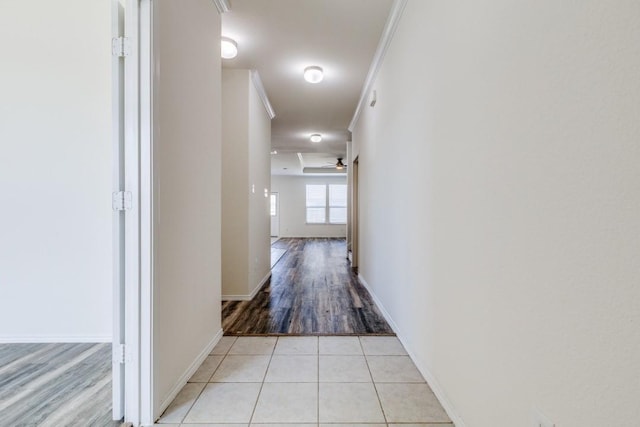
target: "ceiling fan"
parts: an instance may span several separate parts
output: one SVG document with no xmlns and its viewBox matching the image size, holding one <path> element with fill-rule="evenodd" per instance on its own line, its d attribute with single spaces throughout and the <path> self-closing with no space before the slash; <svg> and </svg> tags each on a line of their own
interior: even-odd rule
<svg viewBox="0 0 640 427">
<path fill-rule="evenodd" d="M 337 158 L 337 162 L 335 164 L 333 163 L 327 163 L 327 165 L 321 167 L 324 168 L 334 168 L 340 170 L 346 169 L 347 167 L 348 166 L 343 163 L 343 158 Z"/>
</svg>

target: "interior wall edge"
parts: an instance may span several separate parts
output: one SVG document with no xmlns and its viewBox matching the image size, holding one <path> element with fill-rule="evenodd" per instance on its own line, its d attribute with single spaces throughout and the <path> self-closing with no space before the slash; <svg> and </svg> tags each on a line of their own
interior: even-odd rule
<svg viewBox="0 0 640 427">
<path fill-rule="evenodd" d="M 178 394 L 187 383 L 189 379 L 197 370 L 221 339 L 223 335 L 223 331 L 221 327 L 208 344 L 203 349 L 198 356 L 179 378 L 171 389 L 167 396 L 162 399 L 157 414 L 154 414 L 154 419 L 157 420 L 176 397 Z"/>
<path fill-rule="evenodd" d="M 270 270 L 269 272 L 259 283 L 253 290 L 249 295 L 222 295 L 222 301 L 251 301 L 263 286 L 270 278 L 272 274 Z"/>
<path fill-rule="evenodd" d="M 372 297 L 374 303 L 379 310 L 402 344 L 407 352 L 409 356 L 414 363 L 445 410 L 447 414 L 454 423 L 456 427 L 467 427 L 463 420 L 459 415 L 451 401 L 446 394 L 443 387 L 427 367 L 422 365 L 409 345 L 409 341 L 405 339 L 401 330 L 372 288 L 371 288 L 362 274 L 358 274 L 358 279 Z"/>
</svg>

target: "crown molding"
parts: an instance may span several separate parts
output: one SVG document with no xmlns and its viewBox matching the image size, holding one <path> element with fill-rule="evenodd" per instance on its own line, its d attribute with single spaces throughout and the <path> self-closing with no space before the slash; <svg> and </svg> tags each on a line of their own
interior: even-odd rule
<svg viewBox="0 0 640 427">
<path fill-rule="evenodd" d="M 213 2 L 217 9 L 220 15 L 221 14 L 226 13 L 230 11 L 231 9 L 229 2 L 229 0 L 213 0 Z"/>
<path fill-rule="evenodd" d="M 271 120 L 275 117 L 275 112 L 269 100 L 264 87 L 261 79 L 257 70 L 251 70 L 250 75 L 251 75 L 251 79 L 266 110 Z"/>
<path fill-rule="evenodd" d="M 348 131 L 352 132 L 366 102 L 383 62 L 392 39 L 408 0 L 394 0 L 392 7 L 377 48 L 364 83 L 360 98 L 352 119 L 348 127 Z"/>
</svg>

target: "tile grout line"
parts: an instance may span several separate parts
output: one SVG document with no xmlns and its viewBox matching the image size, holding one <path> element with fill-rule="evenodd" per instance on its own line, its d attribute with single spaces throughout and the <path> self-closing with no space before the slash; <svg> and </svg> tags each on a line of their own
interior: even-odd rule
<svg viewBox="0 0 640 427">
<path fill-rule="evenodd" d="M 381 410 L 384 420 L 384 422 L 388 427 L 389 423 L 386 414 L 379 395 L 375 380 L 374 380 L 369 364 L 368 360 L 367 355 L 364 349 L 364 346 L 362 345 L 361 336 L 358 336 L 358 341 L 361 347 L 367 368 L 371 377 L 371 379 Z"/>
<path fill-rule="evenodd" d="M 250 427 L 253 421 L 259 400 L 265 383 L 266 377 L 269 371 L 270 365 L 271 364 L 276 347 L 280 338 L 277 337 L 270 355 L 269 362 L 266 369 L 261 384 L 260 382 L 260 387 L 249 421 L 248 426 Z"/>
<path fill-rule="evenodd" d="M 190 406 L 189 404 L 189 409 L 185 413 L 185 414 L 181 419 L 181 421 L 177 424 L 182 425 L 184 421 L 189 414 L 193 407 L 204 391 L 210 383 L 207 381 L 204 386 L 193 400 Z M 209 379 L 210 380 L 213 376 L 222 363 L 226 358 L 231 348 L 237 342 L 237 336 L 234 341 L 229 347 L 224 354 L 222 359 L 219 364 L 214 371 Z M 211 352 L 208 356 L 207 357 L 211 356 Z M 189 382 L 187 379 L 187 385 Z M 158 420 L 162 417 L 160 416 Z M 166 413 L 166 408 L 165 411 Z"/>
</svg>

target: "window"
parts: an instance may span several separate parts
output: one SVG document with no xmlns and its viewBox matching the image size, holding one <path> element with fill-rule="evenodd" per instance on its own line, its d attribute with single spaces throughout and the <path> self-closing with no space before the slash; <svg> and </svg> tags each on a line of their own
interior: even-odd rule
<svg viewBox="0 0 640 427">
<path fill-rule="evenodd" d="M 346 224 L 347 216 L 347 185 L 329 185 L 329 222 L 333 224 Z"/>
<path fill-rule="evenodd" d="M 306 222 L 310 224 L 346 224 L 347 214 L 347 185 L 306 185 Z"/>
<path fill-rule="evenodd" d="M 326 185 L 306 185 L 306 223 L 326 223 Z"/>
<path fill-rule="evenodd" d="M 272 217 L 277 215 L 277 195 L 275 194 L 271 194 L 270 197 L 270 214 Z"/>
</svg>

